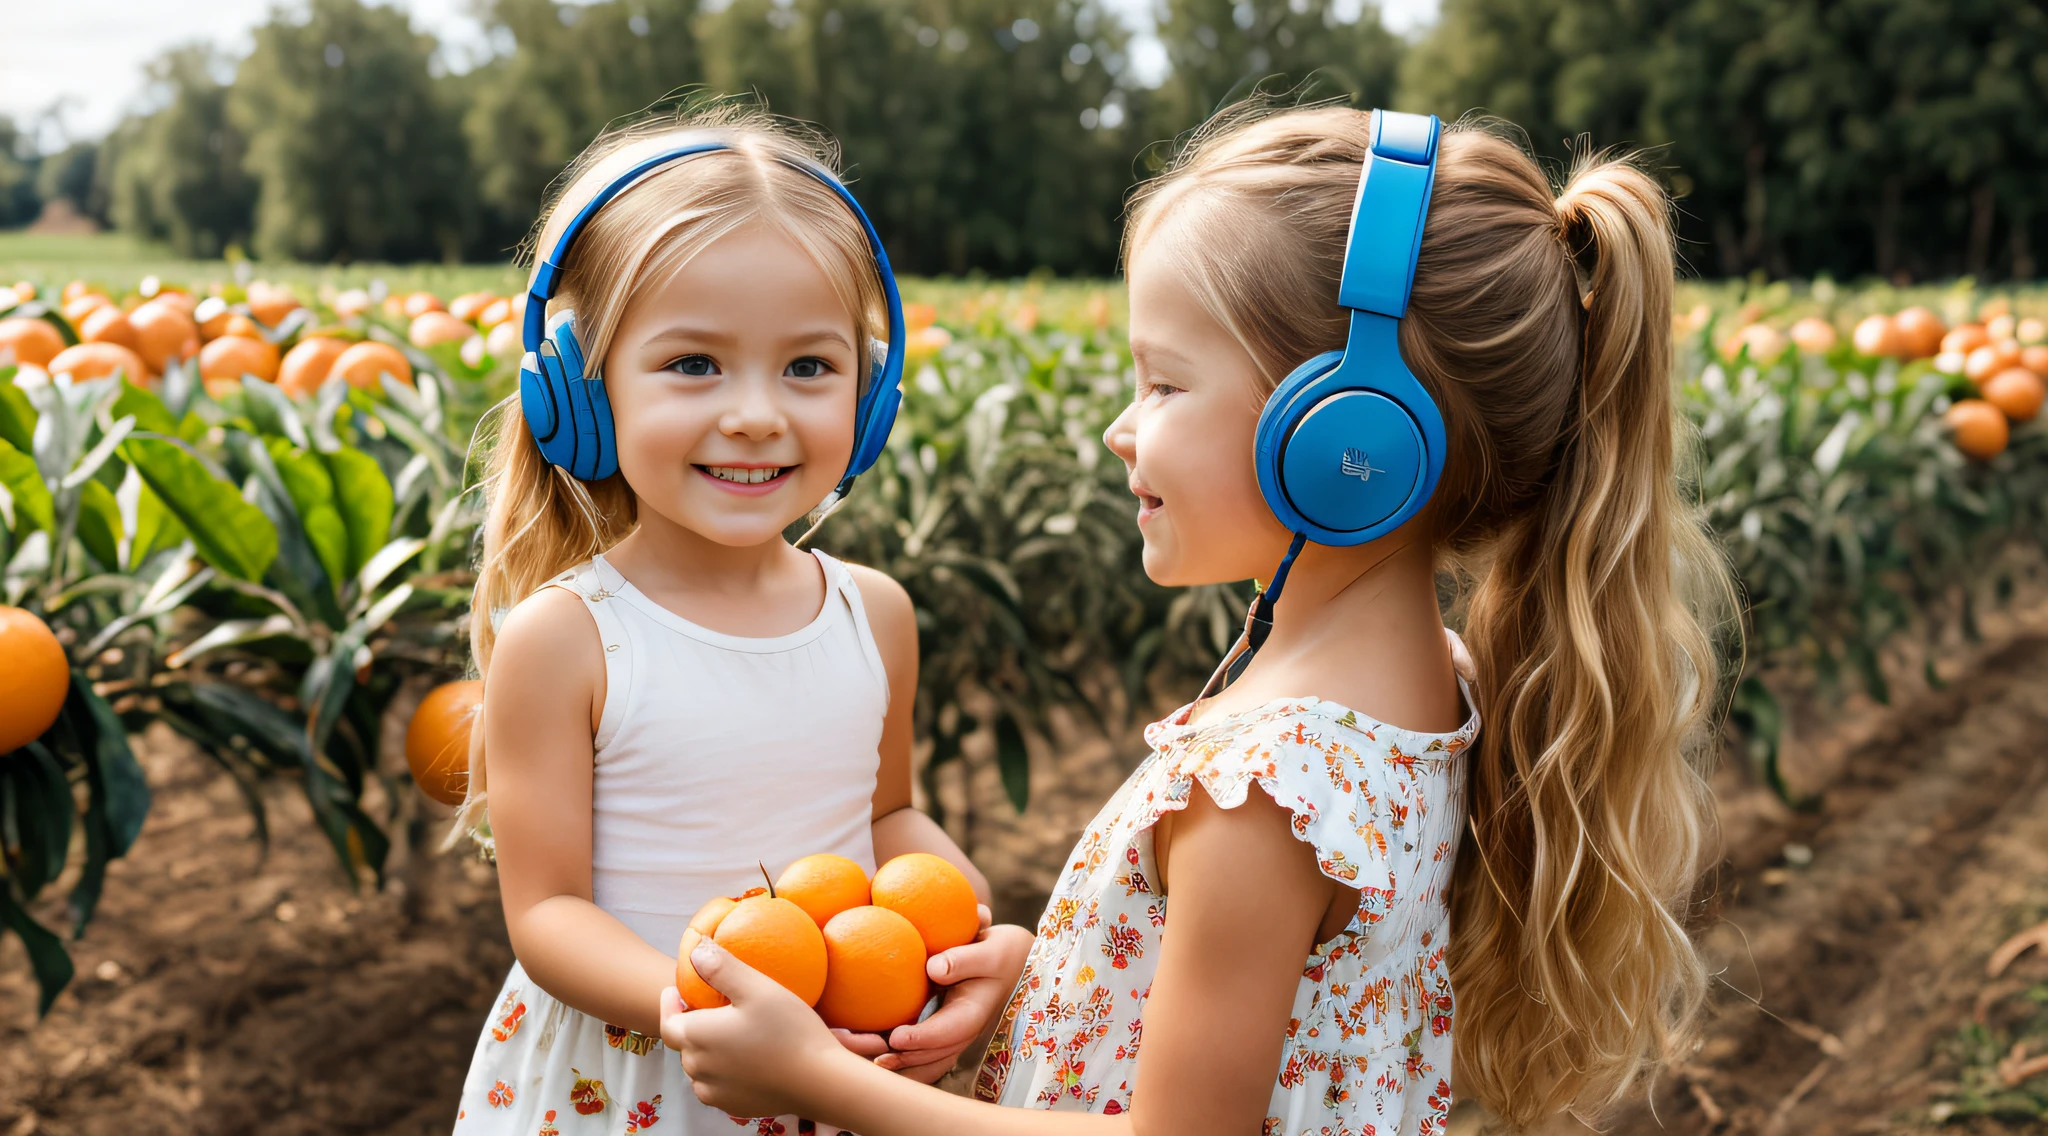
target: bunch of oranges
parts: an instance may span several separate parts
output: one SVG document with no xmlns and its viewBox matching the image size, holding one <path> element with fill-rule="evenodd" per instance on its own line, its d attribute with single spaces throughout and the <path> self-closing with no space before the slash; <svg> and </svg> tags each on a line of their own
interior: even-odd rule
<svg viewBox="0 0 2048 1136">
<path fill-rule="evenodd" d="M 678 946 L 677 987 L 690 1010 L 725 1006 L 729 1000 L 697 975 L 689 957 L 697 944 L 707 937 L 813 1006 L 830 1027 L 881 1033 L 916 1020 L 928 998 L 927 961 L 931 955 L 974 941 L 980 927 L 977 899 L 966 876 L 949 861 L 930 853 L 909 853 L 888 861 L 870 881 L 858 864 L 838 855 L 820 854 L 797 859 L 770 887 L 753 889 L 739 897 L 713 899 L 694 915 Z"/>
</svg>

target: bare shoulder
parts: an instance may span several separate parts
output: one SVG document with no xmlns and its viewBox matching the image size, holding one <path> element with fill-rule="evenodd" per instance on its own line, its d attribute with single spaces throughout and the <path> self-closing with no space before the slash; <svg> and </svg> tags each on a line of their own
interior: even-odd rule
<svg viewBox="0 0 2048 1136">
<path fill-rule="evenodd" d="M 591 691 L 602 679 L 605 665 L 596 624 L 581 598 L 560 588 L 549 587 L 515 605 L 500 628 L 492 654 L 486 691 L 511 694 L 522 699 L 537 687 L 574 691 Z"/>
<path fill-rule="evenodd" d="M 846 568 L 857 586 L 872 629 L 878 640 L 908 640 L 914 643 L 916 633 L 914 608 L 906 589 L 892 577 L 878 570 L 862 565 L 847 563 Z"/>
</svg>

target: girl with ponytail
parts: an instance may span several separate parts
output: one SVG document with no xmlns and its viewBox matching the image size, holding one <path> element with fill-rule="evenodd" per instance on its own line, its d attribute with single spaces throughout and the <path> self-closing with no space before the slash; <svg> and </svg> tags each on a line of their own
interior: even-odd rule
<svg viewBox="0 0 2048 1136">
<path fill-rule="evenodd" d="M 1091 1133 L 1442 1134 L 1455 1088 L 1519 1130 L 1569 1111 L 1593 1120 L 1659 1063 L 1685 1054 L 1705 975 L 1683 925 L 1714 817 L 1699 758 L 1719 680 L 1713 635 L 1734 605 L 1727 567 L 1677 482 L 1682 434 L 1670 374 L 1674 263 L 1668 201 L 1654 180 L 1625 161 L 1585 159 L 1557 189 L 1525 150 L 1482 124 L 1444 130 L 1398 351 L 1444 418 L 1445 466 L 1426 508 L 1391 532 L 1354 548 L 1308 544 L 1297 557 L 1262 648 L 1229 684 L 1148 730 L 1153 753 L 1090 825 L 1058 884 L 979 1076 L 978 1105 L 875 1074 L 843 1056 L 803 1006 L 714 948 L 693 955 L 700 972 L 733 996 L 733 1008 L 663 1018 L 700 1097 L 738 1110 L 802 1112 L 874 1136 Z M 1255 426 L 1274 387 L 1303 360 L 1346 345 L 1348 312 L 1334 301 L 1374 123 L 1369 113 L 1329 107 L 1272 112 L 1227 110 L 1136 196 L 1125 240 L 1137 395 L 1105 439 L 1130 470 L 1149 577 L 1170 586 L 1263 577 L 1294 542 L 1262 496 L 1254 464 Z M 1441 626 L 1437 583 L 1445 572 L 1459 583 L 1475 681 L 1461 682 Z"/>
</svg>

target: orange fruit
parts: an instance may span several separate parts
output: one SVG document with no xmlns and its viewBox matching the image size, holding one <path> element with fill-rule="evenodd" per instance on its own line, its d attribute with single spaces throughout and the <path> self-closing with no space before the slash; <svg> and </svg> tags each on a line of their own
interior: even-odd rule
<svg viewBox="0 0 2048 1136">
<path fill-rule="evenodd" d="M 13 292 L 19 301 L 25 302 L 35 299 L 37 292 L 36 286 L 31 282 L 23 280 L 16 282 L 13 286 Z"/>
<path fill-rule="evenodd" d="M 2014 336 L 2023 343 L 2039 343 L 2048 338 L 2048 322 L 2038 317 L 2027 317 L 2018 321 Z"/>
<path fill-rule="evenodd" d="M 1894 329 L 1899 338 L 1902 356 L 1909 359 L 1930 357 L 1938 353 L 1947 330 L 1941 319 L 1928 308 L 1914 305 L 1897 314 L 1893 322 Z"/>
<path fill-rule="evenodd" d="M 1995 406 L 2009 419 L 2016 422 L 2031 421 L 2039 412 L 2048 389 L 2039 375 L 2025 367 L 2013 367 L 1998 373 L 1979 386 L 1984 399 Z"/>
<path fill-rule="evenodd" d="M 49 361 L 46 368 L 51 375 L 70 374 L 74 381 L 82 382 L 120 372 L 138 386 L 145 383 L 149 372 L 142 359 L 134 351 L 114 343 L 81 343 L 68 348 Z"/>
<path fill-rule="evenodd" d="M 403 353 L 388 344 L 367 340 L 352 345 L 334 361 L 332 373 L 343 377 L 354 386 L 365 389 L 381 390 L 380 375 L 388 372 L 396 380 L 410 385 L 413 381 L 412 368 Z"/>
<path fill-rule="evenodd" d="M 139 353 L 140 339 L 128 316 L 117 307 L 105 306 L 89 312 L 79 329 L 82 341 L 115 343 Z"/>
<path fill-rule="evenodd" d="M 449 682 L 433 689 L 421 702 L 407 727 L 405 749 L 413 780 L 427 796 L 445 805 L 460 806 L 467 794 L 472 723 L 480 709 L 483 683 L 477 679 Z"/>
<path fill-rule="evenodd" d="M 401 311 L 408 318 L 415 318 L 429 311 L 446 311 L 445 307 L 439 298 L 428 292 L 420 291 L 411 294 L 403 299 Z"/>
<path fill-rule="evenodd" d="M 421 314 L 413 319 L 408 330 L 408 339 L 414 345 L 423 349 L 447 342 L 460 343 L 475 334 L 475 330 L 466 322 L 447 312 L 431 311 Z"/>
<path fill-rule="evenodd" d="M 90 291 L 90 287 L 83 280 L 74 280 L 66 284 L 60 295 L 61 302 L 67 304 Z"/>
<path fill-rule="evenodd" d="M 138 353 L 154 371 L 161 372 L 172 361 L 185 359 L 198 352 L 200 344 L 198 328 L 187 313 L 174 302 L 159 298 L 137 308 L 128 318 L 138 341 L 135 346 Z"/>
<path fill-rule="evenodd" d="M 294 311 L 302 306 L 294 296 L 286 290 L 267 287 L 252 287 L 249 293 L 248 304 L 252 316 L 266 326 L 275 327 Z"/>
<path fill-rule="evenodd" d="M 164 305 L 179 311 L 189 318 L 192 316 L 197 302 L 190 293 L 171 289 L 162 289 L 150 302 Z"/>
<path fill-rule="evenodd" d="M 15 362 L 45 366 L 66 348 L 62 333 L 45 320 L 22 317 L 0 319 L 0 357 L 6 357 L 10 351 Z"/>
<path fill-rule="evenodd" d="M 1891 356 L 1899 353 L 1901 340 L 1892 318 L 1877 313 L 1867 317 L 1857 324 L 1852 335 L 1852 343 L 1860 354 L 1871 357 Z"/>
<path fill-rule="evenodd" d="M 459 296 L 448 305 L 448 314 L 459 320 L 470 322 L 478 320 L 481 313 L 488 306 L 498 301 L 498 297 L 486 292 L 474 292 Z"/>
<path fill-rule="evenodd" d="M 2048 345 L 2037 345 L 2023 348 L 2019 364 L 2048 380 Z"/>
<path fill-rule="evenodd" d="M 1839 338 L 1833 325 L 1824 320 L 1810 316 L 1793 323 L 1788 336 L 1802 353 L 1823 355 L 1832 350 Z"/>
<path fill-rule="evenodd" d="M 1966 358 L 1964 374 L 1974 382 L 1981 382 L 1999 372 L 2020 364 L 2022 354 L 2015 340 L 1992 341 L 1971 351 Z"/>
<path fill-rule="evenodd" d="M 1984 400 L 1966 399 L 1955 403 L 1945 415 L 1945 420 L 1952 430 L 1954 444 L 1966 455 L 1979 460 L 1988 460 L 2004 450 L 2009 440 L 2009 426 L 2006 416 L 1999 408 Z"/>
<path fill-rule="evenodd" d="M 1986 320 L 1986 332 L 1993 341 L 2016 337 L 2017 321 L 2009 310 L 2002 310 L 1997 314 Z"/>
<path fill-rule="evenodd" d="M 1945 335 L 1940 345 L 1940 350 L 1945 353 L 1957 353 L 1966 355 L 1977 348 L 1989 344 L 1990 338 L 1982 324 L 1960 324 Z"/>
<path fill-rule="evenodd" d="M 282 390 L 294 396 L 314 393 L 327 381 L 336 360 L 353 344 L 345 340 L 321 336 L 312 336 L 302 340 L 284 356 L 279 369 L 277 383 Z"/>
<path fill-rule="evenodd" d="M 508 321 L 489 328 L 485 341 L 485 353 L 495 360 L 504 361 L 518 359 L 523 354 L 522 331 L 518 324 Z"/>
<path fill-rule="evenodd" d="M 804 910 L 788 899 L 757 895 L 735 901 L 715 900 L 700 909 L 679 943 L 677 978 L 679 991 L 691 1009 L 706 1009 L 727 1004 L 727 1000 L 697 975 L 689 957 L 699 939 L 707 935 L 742 961 L 790 990 L 808 1005 L 816 1005 L 826 983 L 827 956 L 822 931 Z M 723 903 L 732 905 L 721 913 L 715 909 Z"/>
<path fill-rule="evenodd" d="M 822 927 L 840 912 L 870 904 L 868 878 L 859 864 L 845 857 L 832 854 L 816 854 L 801 858 L 790 865 L 775 881 L 775 894 L 792 901 L 802 908 Z"/>
<path fill-rule="evenodd" d="M 928 997 L 925 945 L 916 928 L 904 916 L 880 906 L 859 906 L 837 914 L 822 928 L 827 956 L 827 981 L 816 1008 L 828 1026 L 866 1032 L 884 1032 L 915 1021 Z"/>
<path fill-rule="evenodd" d="M 931 853 L 911 853 L 898 856 L 879 868 L 871 884 L 873 903 L 902 915 L 916 927 L 930 955 L 972 942 L 979 931 L 978 900 L 966 875 L 949 861 Z"/>
<path fill-rule="evenodd" d="M 513 316 L 513 302 L 508 299 L 495 299 L 481 309 L 477 317 L 479 324 L 487 330 L 492 329 L 511 320 Z"/>
<path fill-rule="evenodd" d="M 253 318 L 240 314 L 230 314 L 223 326 L 222 334 L 254 339 L 264 339 L 263 329 Z"/>
<path fill-rule="evenodd" d="M 100 307 L 113 307 L 111 299 L 101 293 L 86 293 L 66 303 L 62 311 L 67 320 L 75 327 L 79 327 L 87 316 Z"/>
<path fill-rule="evenodd" d="M 910 303 L 904 305 L 904 318 L 906 332 L 914 332 L 931 326 L 935 323 L 937 316 L 936 308 L 928 303 Z"/>
<path fill-rule="evenodd" d="M 227 325 L 234 314 L 222 299 L 211 297 L 195 306 L 192 318 L 199 326 L 202 341 L 210 341 L 226 333 Z"/>
<path fill-rule="evenodd" d="M 41 618 L 23 609 L 0 605 L 0 689 L 8 693 L 0 702 L 0 755 L 14 751 L 41 736 L 56 720 L 67 696 L 71 679 L 68 660 L 61 645 Z"/>
<path fill-rule="evenodd" d="M 207 343 L 198 356 L 202 379 L 226 382 L 240 379 L 245 375 L 252 375 L 265 381 L 276 381 L 279 365 L 279 355 L 276 346 L 262 339 L 230 334 Z"/>
<path fill-rule="evenodd" d="M 349 289 L 336 296 L 332 305 L 333 309 L 338 316 L 345 319 L 354 317 L 369 309 L 372 305 L 372 301 L 367 291 L 360 289 Z"/>
</svg>

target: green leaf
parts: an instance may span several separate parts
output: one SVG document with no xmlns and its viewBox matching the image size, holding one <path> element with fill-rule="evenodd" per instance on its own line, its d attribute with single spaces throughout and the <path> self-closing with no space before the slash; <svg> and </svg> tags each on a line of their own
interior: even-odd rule
<svg viewBox="0 0 2048 1136">
<path fill-rule="evenodd" d="M 243 500 L 233 485 L 217 477 L 199 459 L 179 443 L 157 436 L 132 436 L 123 443 L 124 455 L 190 536 L 200 557 L 218 570 L 247 581 L 258 581 L 278 555 L 277 532 L 260 510 Z"/>
<path fill-rule="evenodd" d="M 43 744 L 32 743 L 8 757 L 0 801 L 4 801 L 11 854 L 7 865 L 12 881 L 25 899 L 34 899 L 41 889 L 61 873 L 67 858 L 73 820 L 77 811 L 63 769 Z"/>
<path fill-rule="evenodd" d="M 344 622 L 333 582 L 307 532 L 282 475 L 264 440 L 237 428 L 228 432 L 229 443 L 249 471 L 247 487 L 252 500 L 272 525 L 279 551 L 265 576 L 266 583 L 289 598 L 303 614 L 333 628 Z"/>
<path fill-rule="evenodd" d="M 1021 729 L 1009 712 L 998 713 L 995 725 L 997 749 L 996 756 L 1001 780 L 1007 796 L 1017 811 L 1021 814 L 1028 806 L 1030 790 L 1028 749 Z"/>
<path fill-rule="evenodd" d="M 244 376 L 242 382 L 247 412 L 260 433 L 271 439 L 281 437 L 295 447 L 302 449 L 310 448 L 311 441 L 291 399 L 272 383 L 250 376 Z"/>
<path fill-rule="evenodd" d="M 120 506 L 113 491 L 96 478 L 84 482 L 80 497 L 76 533 L 89 553 L 108 571 L 117 571 L 122 567 L 119 552 L 120 543 L 125 535 Z"/>
<path fill-rule="evenodd" d="M 132 494 L 132 529 L 127 568 L 132 571 L 160 550 L 177 546 L 188 538 L 185 528 L 157 494 L 142 479 L 134 467 L 130 465 L 128 475 L 116 497 L 120 500 Z M 124 504 L 124 515 L 130 511 Z"/>
<path fill-rule="evenodd" d="M 269 453 L 295 509 L 308 540 L 331 582 L 338 583 L 347 578 L 352 535 L 338 506 L 336 486 L 320 456 L 297 447 L 282 437 L 267 438 Z"/>
<path fill-rule="evenodd" d="M 11 497 L 17 530 L 26 527 L 49 531 L 54 529 L 54 501 L 33 457 L 4 440 L 0 440 L 0 484 Z"/>
<path fill-rule="evenodd" d="M 156 395 L 131 384 L 124 378 L 121 382 L 119 394 L 109 409 L 109 415 L 116 419 L 127 416 L 135 417 L 137 429 L 164 434 L 176 434 L 179 421 Z"/>
<path fill-rule="evenodd" d="M 322 454 L 333 483 L 336 504 L 348 534 L 348 556 L 345 571 L 337 575 L 337 580 L 355 576 L 389 538 L 395 507 L 393 488 L 376 459 L 358 449 L 343 446 L 336 450 Z"/>
<path fill-rule="evenodd" d="M 8 888 L 0 887 L 0 925 L 12 930 L 22 939 L 39 988 L 38 1017 L 46 1016 L 54 1000 L 75 976 L 75 968 L 60 938 L 39 924 L 18 904 Z"/>
<path fill-rule="evenodd" d="M 90 767 L 101 778 L 106 796 L 110 854 L 117 857 L 125 854 L 139 836 L 151 804 L 151 794 L 142 771 L 133 754 L 125 727 L 107 702 L 75 671 L 69 699 L 89 716 L 94 734 L 91 748 L 86 755 Z"/>
<path fill-rule="evenodd" d="M 33 437 L 38 415 L 25 393 L 10 382 L 0 382 L 0 438 L 23 453 L 33 453 Z"/>
</svg>

